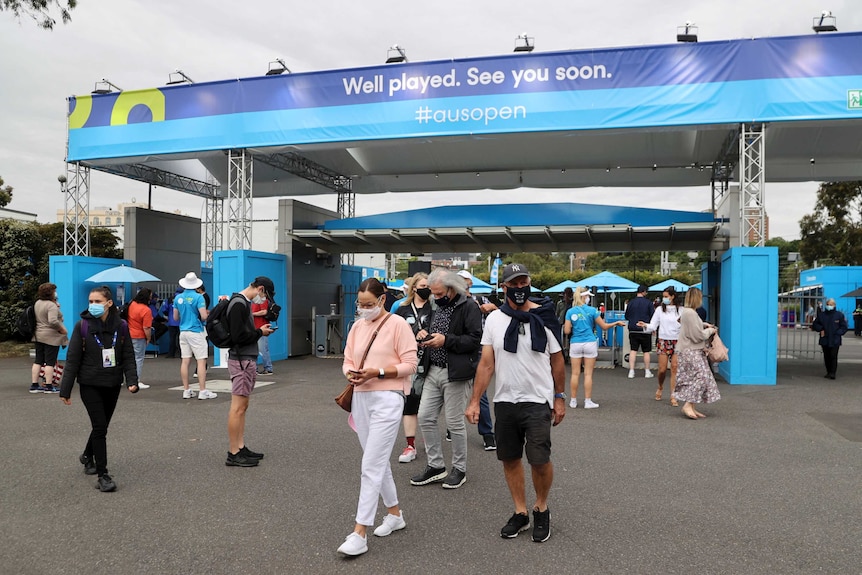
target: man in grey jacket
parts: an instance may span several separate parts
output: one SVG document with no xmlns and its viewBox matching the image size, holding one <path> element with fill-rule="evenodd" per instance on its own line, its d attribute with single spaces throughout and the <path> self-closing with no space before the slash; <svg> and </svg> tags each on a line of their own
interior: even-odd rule
<svg viewBox="0 0 862 575">
<path fill-rule="evenodd" d="M 270 277 L 258 276 L 247 288 L 232 296 L 226 313 L 232 342 L 228 355 L 228 369 L 231 379 L 231 403 L 228 420 L 229 450 L 225 464 L 229 466 L 250 467 L 257 466 L 264 455 L 250 450 L 244 443 L 245 414 L 248 408 L 249 398 L 256 381 L 256 368 L 258 352 L 258 339 L 262 336 L 267 336 L 274 332 L 268 323 L 257 329 L 254 326 L 251 308 L 251 302 L 261 303 L 264 298 L 272 299 L 275 292 L 274 285 Z"/>
</svg>

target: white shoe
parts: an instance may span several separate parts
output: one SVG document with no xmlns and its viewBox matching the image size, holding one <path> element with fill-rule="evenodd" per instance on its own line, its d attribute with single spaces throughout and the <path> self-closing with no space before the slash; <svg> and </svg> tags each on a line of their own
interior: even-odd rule
<svg viewBox="0 0 862 575">
<path fill-rule="evenodd" d="M 198 378 L 198 374 L 195 372 L 193 375 L 194 378 Z"/>
<path fill-rule="evenodd" d="M 416 459 L 417 452 L 415 448 L 411 446 L 407 446 L 399 457 L 399 463 L 408 463 Z"/>
<path fill-rule="evenodd" d="M 570 401 L 569 406 L 571 408 L 577 408 L 577 400 L 574 398 L 573 397 Z"/>
<path fill-rule="evenodd" d="M 361 536 L 354 532 L 347 536 L 344 542 L 337 550 L 338 553 L 349 556 L 358 556 L 368 551 L 366 538 Z"/>
<path fill-rule="evenodd" d="M 139 381 L 137 387 L 140 389 L 149 389 L 151 386 Z"/>
<path fill-rule="evenodd" d="M 217 394 L 208 390 L 202 390 L 198 395 L 198 399 L 200 400 L 213 399 L 217 397 Z"/>
<path fill-rule="evenodd" d="M 590 399 L 586 399 L 584 403 L 584 409 L 591 409 L 598 408 L 599 406 L 600 405 L 594 402 Z"/>
<path fill-rule="evenodd" d="M 388 536 L 394 531 L 403 529 L 406 527 L 406 523 L 403 517 L 403 512 L 398 515 L 398 516 L 387 514 L 380 525 L 373 532 L 375 536 L 382 537 Z"/>
<path fill-rule="evenodd" d="M 195 397 L 196 396 L 196 392 L 195 391 L 190 389 L 187 389 L 183 391 L 183 399 L 191 399 Z"/>
<path fill-rule="evenodd" d="M 645 370 L 645 378 L 648 379 L 653 378 L 654 376 L 653 374 L 649 369 Z"/>
<path fill-rule="evenodd" d="M 631 379 L 635 378 L 635 371 L 632 369 L 630 369 L 628 373 L 628 378 Z"/>
</svg>

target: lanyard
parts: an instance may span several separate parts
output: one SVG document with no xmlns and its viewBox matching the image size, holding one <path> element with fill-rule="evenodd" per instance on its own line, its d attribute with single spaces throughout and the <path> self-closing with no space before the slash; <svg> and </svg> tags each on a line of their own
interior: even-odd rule
<svg viewBox="0 0 862 575">
<path fill-rule="evenodd" d="M 94 338 L 101 349 L 105 349 L 101 341 L 96 332 L 94 332 L 93 335 Z M 115 331 L 113 335 L 112 345 L 111 348 L 115 348 L 118 332 L 119 331 Z"/>
</svg>

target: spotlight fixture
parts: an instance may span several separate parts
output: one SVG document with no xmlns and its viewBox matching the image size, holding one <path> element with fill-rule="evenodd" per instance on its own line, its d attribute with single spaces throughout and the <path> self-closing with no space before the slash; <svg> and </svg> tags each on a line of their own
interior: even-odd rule
<svg viewBox="0 0 862 575">
<path fill-rule="evenodd" d="M 515 40 L 515 45 L 514 52 L 531 52 L 535 49 L 535 44 L 534 37 L 530 37 L 525 33 L 517 36 Z"/>
<path fill-rule="evenodd" d="M 838 30 L 836 25 L 837 23 L 836 18 L 832 15 L 831 11 L 823 10 L 820 16 L 815 16 L 813 19 L 813 23 L 812 28 L 815 33 L 826 32 L 835 32 Z"/>
<path fill-rule="evenodd" d="M 682 26 L 677 27 L 677 41 L 685 43 L 694 43 L 698 42 L 698 26 L 692 22 L 688 21 Z"/>
<path fill-rule="evenodd" d="M 190 84 L 194 84 L 194 81 L 187 75 L 183 71 L 178 69 L 174 72 L 169 74 L 169 79 L 166 85 L 173 85 L 186 83 Z"/>
<path fill-rule="evenodd" d="M 387 56 L 385 63 L 389 64 L 392 63 L 407 63 L 408 61 L 405 50 L 397 44 L 396 44 L 388 49 Z"/>
<path fill-rule="evenodd" d="M 652 171 L 656 171 L 657 169 L 657 164 L 654 163 L 652 167 Z"/>
<path fill-rule="evenodd" d="M 101 81 L 96 82 L 92 94 L 110 94 L 115 90 L 122 93 L 122 89 L 117 86 L 106 79 L 103 78 Z"/>
<path fill-rule="evenodd" d="M 268 76 L 284 74 L 286 71 L 289 75 L 292 71 L 287 67 L 283 59 L 277 58 L 277 59 L 269 63 L 268 70 L 265 75 Z"/>
</svg>

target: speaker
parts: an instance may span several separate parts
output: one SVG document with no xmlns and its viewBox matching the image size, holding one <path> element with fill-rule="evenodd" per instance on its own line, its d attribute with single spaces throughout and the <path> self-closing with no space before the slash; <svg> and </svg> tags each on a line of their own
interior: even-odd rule
<svg viewBox="0 0 862 575">
<path fill-rule="evenodd" d="M 408 277 L 412 277 L 415 273 L 423 273 L 430 274 L 431 270 L 431 261 L 409 261 L 408 264 Z"/>
</svg>

